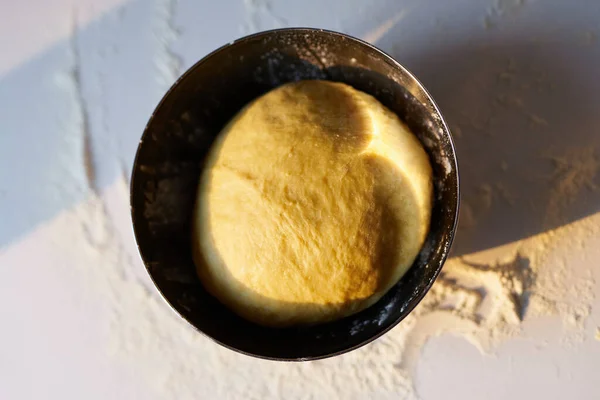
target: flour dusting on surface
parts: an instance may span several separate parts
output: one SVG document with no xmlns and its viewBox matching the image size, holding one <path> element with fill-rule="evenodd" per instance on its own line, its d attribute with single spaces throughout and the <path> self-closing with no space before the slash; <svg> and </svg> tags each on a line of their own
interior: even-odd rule
<svg viewBox="0 0 600 400">
<path fill-rule="evenodd" d="M 460 156 L 486 150 L 504 181 L 478 169 L 481 164 L 464 162 L 464 186 L 471 190 L 462 198 L 459 240 L 468 241 L 470 235 L 489 234 L 485 219 L 496 212 L 498 203 L 507 206 L 511 216 L 521 208 L 541 215 L 540 229 L 504 242 L 465 251 L 450 258 L 426 297 L 399 325 L 372 343 L 350 353 L 330 359 L 299 363 L 277 363 L 244 356 L 223 348 L 197 332 L 168 307 L 148 277 L 135 249 L 129 219 L 127 167 L 121 163 L 116 183 L 104 191 L 97 190 L 95 165 L 101 162 L 91 145 L 90 132 L 103 132 L 87 119 L 91 109 L 82 86 L 78 31 L 66 44 L 68 64 L 55 83 L 68 99 L 68 115 L 60 123 L 65 126 L 60 151 L 61 174 L 56 176 L 56 195 L 66 197 L 65 190 L 72 184 L 87 200 L 43 223 L 35 234 L 42 252 L 55 275 L 71 279 L 82 288 L 64 287 L 65 291 L 79 289 L 85 294 L 80 306 L 100 322 L 84 334 L 97 327 L 101 349 L 88 358 L 107 355 L 113 369 L 126 371 L 158 398 L 333 398 L 420 398 L 415 388 L 422 349 L 432 337 L 449 334 L 465 338 L 484 354 L 491 354 L 514 337 L 534 341 L 526 325 L 552 317 L 558 326 L 561 347 L 582 350 L 582 344 L 600 339 L 594 291 L 598 292 L 598 272 L 593 260 L 586 259 L 600 238 L 600 209 L 594 205 L 573 216 L 580 203 L 597 198 L 600 184 L 600 150 L 596 141 L 571 143 L 581 129 L 599 126 L 588 108 L 569 118 L 568 128 L 557 127 L 564 116 L 538 105 L 572 79 L 568 72 L 576 63 L 561 67 L 561 79 L 550 79 L 547 70 L 529 71 L 523 56 L 510 53 L 534 38 L 518 37 L 519 26 L 504 40 L 501 29 L 475 33 L 495 38 L 488 45 L 509 46 L 508 56 L 482 58 L 471 64 L 449 57 L 449 64 L 468 65 L 469 82 L 488 77 L 494 82 L 489 88 L 476 86 L 478 97 L 466 90 L 447 104 Z M 163 92 L 180 76 L 183 61 L 174 49 L 179 39 L 176 0 L 155 0 L 154 27 L 156 35 L 154 67 Z M 268 0 L 244 0 L 244 16 L 233 24 L 245 33 L 287 25 L 296 16 L 275 13 L 285 9 Z M 483 18 L 487 30 L 505 21 L 514 25 L 541 2 L 517 0 L 492 0 Z M 284 61 L 280 55 L 270 54 L 267 69 L 255 72 L 267 83 L 277 84 L 285 78 L 298 79 L 308 76 L 290 69 L 277 76 Z M 317 66 L 330 66 L 331 58 L 325 45 L 309 42 L 300 44 L 303 59 Z M 592 53 L 597 45 L 597 27 L 576 26 L 574 51 Z M 402 10 L 364 36 L 371 42 L 379 41 L 398 24 L 409 22 Z M 493 157 L 494 146 L 468 147 L 474 143 L 499 137 L 504 128 L 508 139 L 515 139 L 514 147 L 500 157 Z M 521 180 L 544 188 L 543 195 L 530 200 L 512 184 Z M 524 164 L 512 153 L 520 150 L 521 137 L 535 137 L 536 145 Z M 448 76 L 429 76 L 436 98 L 457 74 L 448 68 Z M 373 320 L 358 321 L 348 334 L 359 334 L 366 324 L 382 324 L 389 316 L 391 305 Z M 155 219 L 177 217 L 177 210 L 156 208 L 150 199 L 147 212 Z M 585 86 L 576 81 L 569 103 L 595 106 L 582 95 Z M 164 197 L 178 189 L 175 182 L 157 181 L 156 193 Z M 426 70 L 427 52 L 413 54 L 414 70 Z M 559 130 L 569 140 L 558 140 L 558 146 L 549 146 L 549 132 Z M 469 24 L 449 15 L 443 22 L 461 29 Z M 459 54 L 463 50 L 460 36 L 448 30 Z M 468 104 L 482 108 L 452 110 L 453 104 Z M 427 35 L 426 26 L 421 27 L 427 45 L 438 39 Z M 542 166 L 543 174 L 529 175 L 531 166 Z M 0 256 L 11 251 L 12 244 L 0 250 Z M 418 39 L 409 36 L 393 38 L 398 41 Z M 356 66 L 363 61 L 350 58 L 349 63 Z M 558 49 L 554 54 L 575 55 Z M 313 70 L 314 78 L 322 77 L 318 69 Z M 559 110 L 570 108 L 565 100 Z M 515 218 L 514 225 L 528 222 Z M 463 111 L 464 124 L 457 121 Z M 482 97 L 491 104 L 479 104 Z"/>
<path fill-rule="evenodd" d="M 372 44 L 375 44 L 381 39 L 396 25 L 407 15 L 407 10 L 402 10 L 381 24 L 370 31 L 363 35 L 363 40 Z"/>
<path fill-rule="evenodd" d="M 178 0 L 156 0 L 156 14 L 155 33 L 157 41 L 157 53 L 155 57 L 155 65 L 158 71 L 157 77 L 164 90 L 168 89 L 180 75 L 183 62 L 180 56 L 174 52 L 172 45 L 178 40 L 180 33 L 179 29 L 175 24 L 175 16 Z"/>
<path fill-rule="evenodd" d="M 274 12 L 272 3 L 268 0 L 243 0 L 243 3 L 245 11 L 245 20 L 240 29 L 242 34 L 247 35 L 258 32 L 262 30 L 287 27 L 289 24 L 287 20 Z"/>
</svg>

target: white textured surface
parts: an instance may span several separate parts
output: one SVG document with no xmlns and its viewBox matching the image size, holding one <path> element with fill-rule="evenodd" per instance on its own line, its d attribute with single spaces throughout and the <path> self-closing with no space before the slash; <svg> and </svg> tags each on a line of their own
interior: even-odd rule
<svg viewBox="0 0 600 400">
<path fill-rule="evenodd" d="M 527 399 L 598 398 L 597 374 L 600 369 L 600 342 L 593 337 L 600 322 L 600 302 L 587 297 L 582 319 L 570 324 L 567 315 L 524 318 L 520 332 L 483 355 L 468 340 L 457 320 L 433 313 L 420 320 L 410 318 L 371 345 L 337 358 L 302 364 L 281 364 L 252 359 L 218 347 L 179 320 L 158 297 L 137 257 L 129 223 L 126 181 L 142 129 L 160 97 L 178 75 L 211 50 L 249 32 L 284 26 L 311 26 L 343 31 L 375 42 L 414 72 L 434 95 L 457 137 L 465 205 L 454 254 L 458 256 L 497 247 L 571 223 L 598 223 L 600 208 L 598 165 L 600 158 L 600 43 L 600 3 L 520 0 L 391 1 L 306 1 L 230 0 L 219 2 L 184 0 L 124 1 L 32 0 L 20 2 L 0 1 L 0 263 L 0 315 L 2 322 L 0 353 L 0 399 L 213 398 L 320 398 Z M 565 265 L 569 278 L 584 282 L 598 296 L 600 239 L 593 228 L 583 241 L 555 243 L 544 263 Z M 454 333 L 429 338 L 405 340 L 415 326 L 434 335 L 440 329 Z"/>
</svg>

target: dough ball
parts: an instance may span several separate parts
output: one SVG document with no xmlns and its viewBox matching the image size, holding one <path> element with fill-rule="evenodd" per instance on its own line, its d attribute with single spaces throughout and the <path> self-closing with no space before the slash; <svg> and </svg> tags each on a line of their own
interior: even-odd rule
<svg viewBox="0 0 600 400">
<path fill-rule="evenodd" d="M 429 227 L 432 197 L 432 173 L 428 158 L 420 143 L 398 117 L 372 97 L 345 84 L 325 81 L 303 81 L 278 87 L 243 108 L 222 131 L 210 153 L 199 185 L 194 226 L 194 256 L 199 277 L 209 292 L 241 316 L 260 324 L 275 327 L 326 322 L 347 316 L 373 304 L 400 279 L 414 261 L 425 239 Z"/>
</svg>

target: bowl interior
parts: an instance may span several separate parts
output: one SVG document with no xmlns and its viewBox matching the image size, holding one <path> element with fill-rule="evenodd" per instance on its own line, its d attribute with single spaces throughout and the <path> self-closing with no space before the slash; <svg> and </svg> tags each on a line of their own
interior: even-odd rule
<svg viewBox="0 0 600 400">
<path fill-rule="evenodd" d="M 284 29 L 257 34 L 241 39 L 216 51 L 196 64 L 184 74 L 165 96 L 150 120 L 139 145 L 131 185 L 131 201 L 134 230 L 140 253 L 154 282 L 168 303 L 184 318 L 199 330 L 223 345 L 241 352 L 264 358 L 291 360 L 313 359 L 335 355 L 359 347 L 384 333 L 404 318 L 422 298 L 437 276 L 447 256 L 454 233 L 458 209 L 458 179 L 455 155 L 449 131 L 432 100 L 415 78 L 392 59 L 368 44 L 338 33 L 311 29 Z M 372 95 L 400 116 L 420 139 L 429 154 L 434 171 L 435 193 L 430 231 L 423 248 L 411 269 L 379 302 L 364 311 L 341 320 L 310 327 L 279 329 L 258 326 L 239 317 L 206 292 L 196 276 L 191 249 L 191 221 L 197 186 L 205 157 L 221 128 L 248 102 L 281 84 L 302 79 L 324 79 L 343 82 Z"/>
</svg>

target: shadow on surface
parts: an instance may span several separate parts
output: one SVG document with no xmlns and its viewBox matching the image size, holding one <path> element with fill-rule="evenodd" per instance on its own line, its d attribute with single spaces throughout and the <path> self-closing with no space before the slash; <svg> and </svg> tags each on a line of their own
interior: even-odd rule
<svg viewBox="0 0 600 400">
<path fill-rule="evenodd" d="M 459 255 L 502 245 L 564 225 L 600 211 L 599 171 L 600 119 L 600 81 L 593 79 L 600 63 L 600 54 L 596 45 L 568 42 L 557 36 L 538 41 L 515 38 L 497 41 L 493 44 L 457 43 L 452 46 L 439 46 L 435 52 L 410 55 L 391 54 L 412 70 L 428 89 L 440 107 L 454 135 L 461 174 L 461 217 L 453 251 Z"/>
<path fill-rule="evenodd" d="M 128 176 L 137 144 L 150 114 L 165 89 L 157 81 L 152 30 L 153 3 L 132 1 L 100 15 L 88 24 L 75 29 L 73 37 L 58 40 L 0 78 L 0 119 L 2 126 L 0 137 L 0 205 L 3 221 L 0 225 L 0 248 L 9 245 L 37 227 L 41 223 L 82 202 L 95 190 L 101 192 L 123 176 Z M 68 15 L 64 19 L 68 24 L 71 19 Z M 137 57 L 129 56 L 135 50 Z"/>
<path fill-rule="evenodd" d="M 599 179 L 597 175 L 600 116 L 600 82 L 595 79 L 600 61 L 599 44 L 568 41 L 560 31 L 537 35 L 541 39 L 534 42 L 535 28 L 527 28 L 503 38 L 494 38 L 480 28 L 464 36 L 448 33 L 444 45 L 418 46 L 407 52 L 391 51 L 392 55 L 416 74 L 436 99 L 454 133 L 461 169 L 462 205 L 461 222 L 454 248 L 456 254 L 468 253 L 524 238 L 596 213 L 600 207 Z M 162 93 L 159 87 L 146 87 L 155 77 L 148 60 L 140 59 L 137 65 L 123 55 L 129 47 L 148 46 L 149 27 L 140 25 L 152 12 L 152 7 L 143 2 L 133 1 L 104 15 L 77 33 L 81 61 L 86 67 L 80 87 L 65 89 L 53 81 L 58 73 L 67 76 L 72 69 L 69 40 L 64 40 L 0 78 L 0 101 L 13 107 L 0 109 L 0 119 L 7 134 L 0 136 L 0 203 L 4 218 L 0 231 L 0 246 L 5 246 L 46 220 L 86 198 L 86 183 L 78 118 L 70 90 L 78 89 L 86 103 L 95 157 L 103 160 L 103 167 L 97 169 L 97 188 L 103 189 L 122 173 L 120 163 L 130 164 L 143 127 Z M 384 51 L 406 41 L 406 35 L 395 35 L 393 28 L 382 41 Z M 100 96 L 97 91 L 98 73 L 113 70 L 101 87 L 113 87 Z M 124 46 L 120 53 L 111 53 L 102 58 L 93 53 L 109 49 L 116 42 Z M 99 41 L 102 48 L 91 46 L 100 31 L 112 33 Z M 102 110 L 100 98 L 109 103 L 109 110 Z M 434 38 L 435 32 L 429 28 L 428 37 Z M 99 68 L 92 60 L 102 60 Z"/>
</svg>

